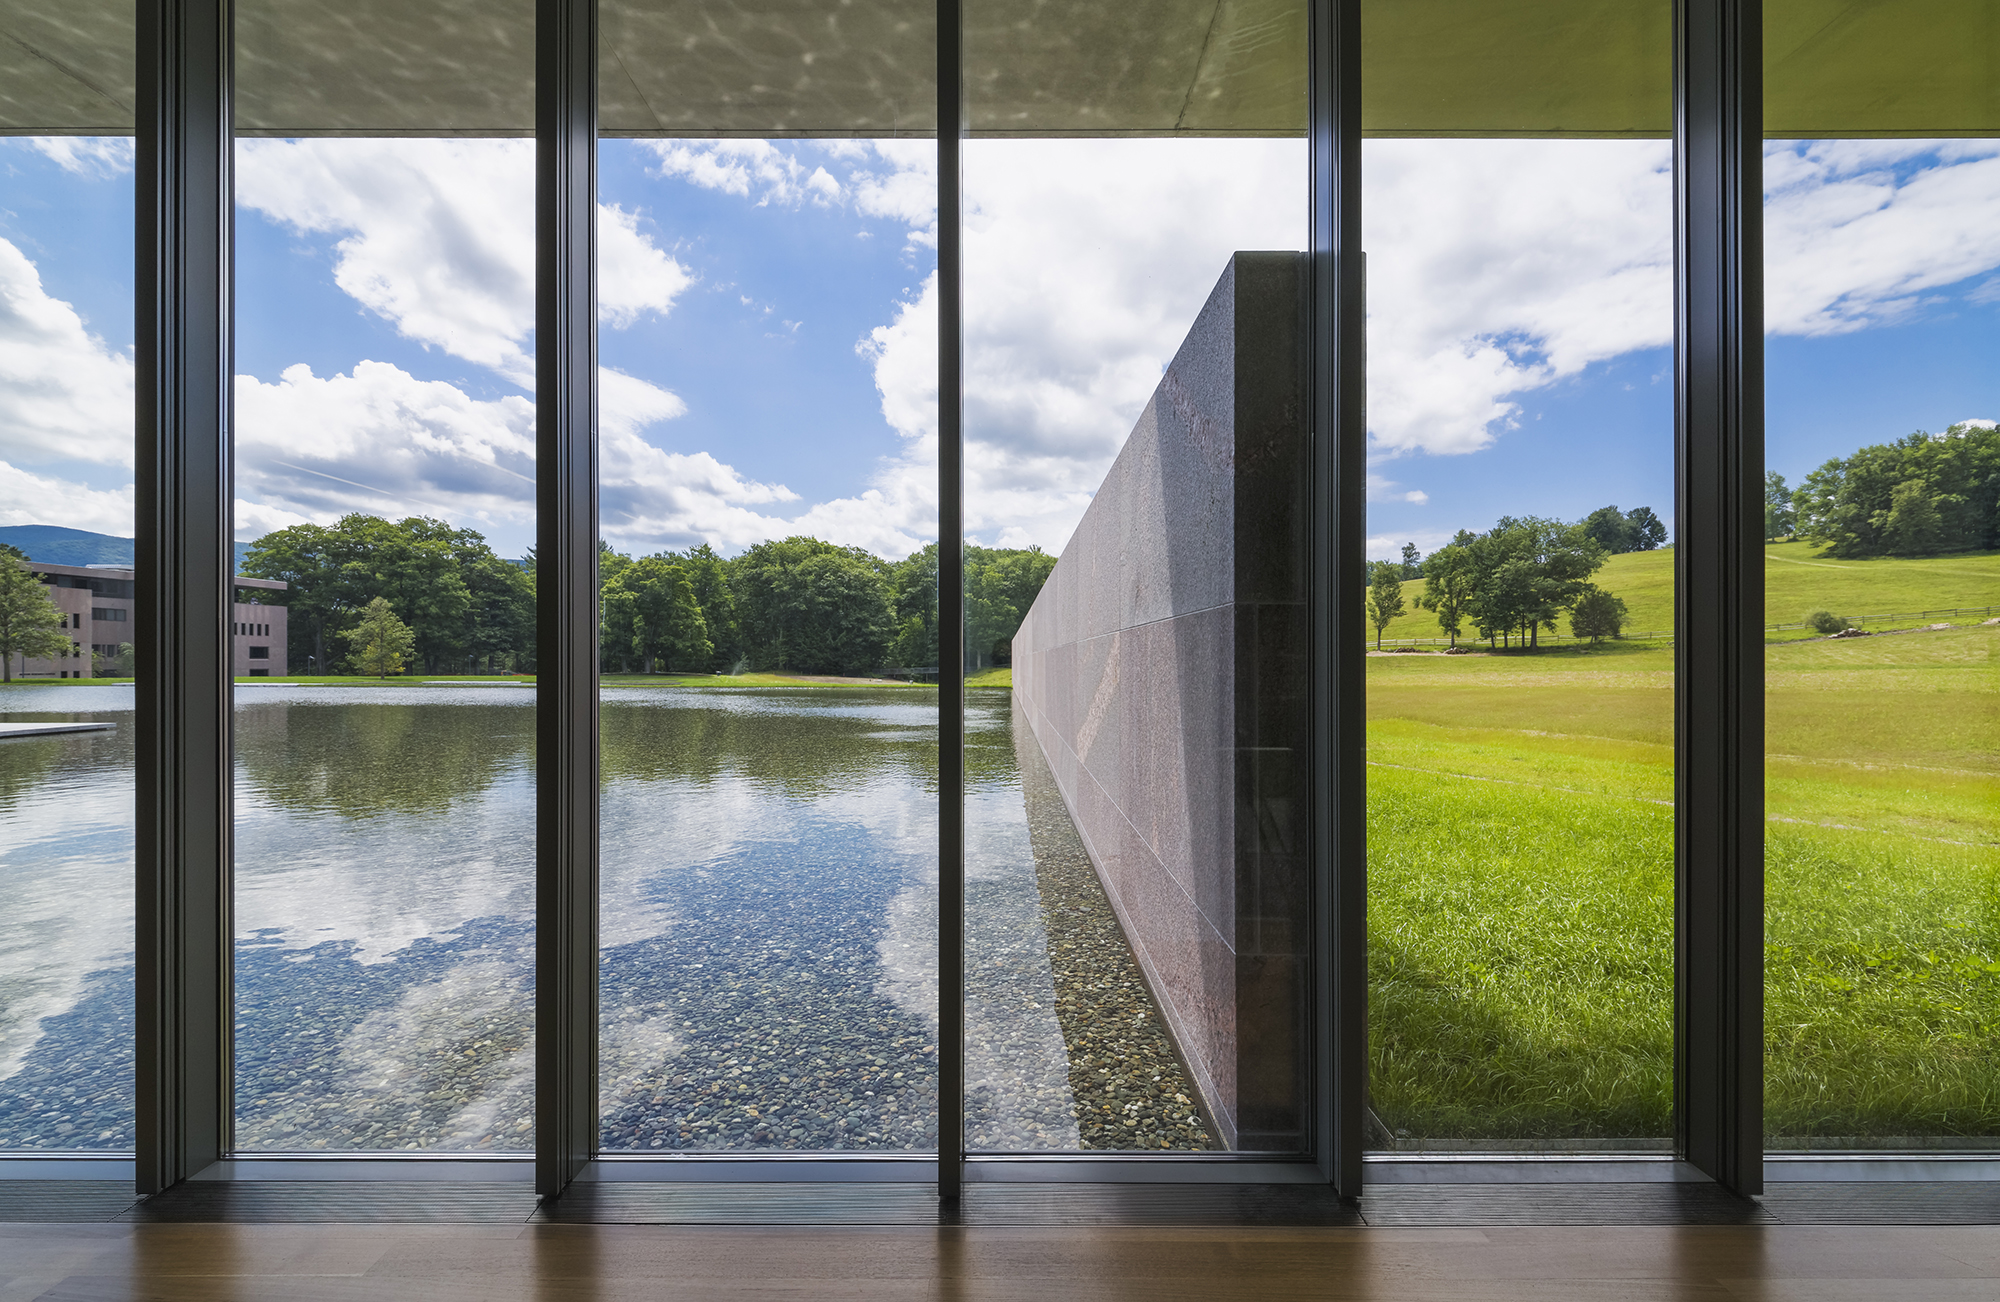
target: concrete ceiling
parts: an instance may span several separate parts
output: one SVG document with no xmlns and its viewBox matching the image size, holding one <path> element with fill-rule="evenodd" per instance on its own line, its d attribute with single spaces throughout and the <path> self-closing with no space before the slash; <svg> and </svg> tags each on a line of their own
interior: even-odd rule
<svg viewBox="0 0 2000 1302">
<path fill-rule="evenodd" d="M 1304 131 L 1304 9 L 1298 0 L 965 0 L 967 93 L 973 132 L 983 135 L 1294 135 Z M 601 118 L 606 135 L 880 136 L 934 132 L 933 5 L 927 0 L 602 0 Z M 1663 136 L 1670 131 L 1671 0 L 1373 0 L 1364 7 L 1364 131 L 1393 136 Z M 533 131 L 533 0 L 237 0 L 238 130 L 247 135 L 524 135 Z M 1766 0 L 1767 133 L 1775 137 L 2000 135 L 2000 0 Z M 134 0 L 0 0 L 0 133 L 126 134 L 133 130 Z"/>
</svg>

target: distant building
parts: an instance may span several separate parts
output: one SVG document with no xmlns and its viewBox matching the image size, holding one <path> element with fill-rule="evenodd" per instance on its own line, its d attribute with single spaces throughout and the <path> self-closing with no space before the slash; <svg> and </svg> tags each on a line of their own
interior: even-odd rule
<svg viewBox="0 0 2000 1302">
<path fill-rule="evenodd" d="M 92 678 L 91 653 L 109 658 L 119 655 L 122 647 L 135 642 L 135 571 L 130 567 L 61 565 L 30 561 L 30 567 L 51 589 L 51 596 L 64 618 L 64 630 L 73 647 L 68 657 L 17 659 L 16 678 Z M 237 576 L 232 616 L 232 673 L 237 676 L 283 676 L 287 671 L 287 607 L 268 603 L 270 595 L 287 590 L 285 582 Z"/>
</svg>

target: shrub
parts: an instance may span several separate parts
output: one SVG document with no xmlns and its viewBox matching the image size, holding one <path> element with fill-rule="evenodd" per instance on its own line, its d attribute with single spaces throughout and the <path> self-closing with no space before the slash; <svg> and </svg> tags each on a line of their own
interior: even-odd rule
<svg viewBox="0 0 2000 1302">
<path fill-rule="evenodd" d="M 1831 635 L 1844 631 L 1851 626 L 1846 620 L 1825 610 L 1818 610 L 1806 616 L 1805 622 L 1817 632 L 1823 635 Z"/>
</svg>

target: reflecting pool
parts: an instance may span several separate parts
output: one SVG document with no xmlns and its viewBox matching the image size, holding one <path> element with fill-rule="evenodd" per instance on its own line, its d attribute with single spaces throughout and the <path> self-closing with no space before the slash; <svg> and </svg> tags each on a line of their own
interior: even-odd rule
<svg viewBox="0 0 2000 1302">
<path fill-rule="evenodd" d="M 937 1115 L 937 693 L 927 687 L 605 687 L 602 697 L 601 1094 L 603 1147 L 613 1151 L 924 1151 L 936 1147 Z M 534 690 L 517 686 L 316 686 L 239 683 L 236 698 L 235 994 L 236 1148 L 264 1152 L 526 1152 L 533 1146 Z M 967 710 L 967 1138 L 983 1150 L 1203 1148 L 1209 1141 L 1153 1004 L 1031 742 L 1019 748 L 1008 691 L 971 691 Z M 132 695 L 128 686 L 10 688 L 3 718 L 114 721 L 115 731 L 0 742 L 0 1147 L 131 1147 Z"/>
</svg>

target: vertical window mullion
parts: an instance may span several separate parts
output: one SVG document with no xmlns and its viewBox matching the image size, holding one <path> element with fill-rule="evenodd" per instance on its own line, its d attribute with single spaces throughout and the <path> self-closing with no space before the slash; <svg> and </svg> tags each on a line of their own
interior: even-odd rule
<svg viewBox="0 0 2000 1302">
<path fill-rule="evenodd" d="M 597 0 L 538 0 L 536 38 L 537 702 L 536 835 L 536 1185 L 544 1196 L 558 1195 L 595 1155 L 597 1136 L 598 816 L 596 316 L 594 270 L 597 112 Z"/>
<path fill-rule="evenodd" d="M 1755 0 L 1681 0 L 1677 8 L 1675 97 L 1676 274 L 1676 1129 L 1681 1156 L 1731 1191 L 1746 1195 L 1762 1191 L 1763 724 L 1763 509 L 1761 5 Z"/>
<path fill-rule="evenodd" d="M 1366 839 L 1364 626 L 1365 480 L 1365 275 L 1361 242 L 1360 55 L 1359 0 L 1313 0 L 1309 13 L 1310 319 L 1313 469 L 1311 547 L 1313 875 L 1315 897 L 1314 990 L 1317 1075 L 1315 1151 L 1328 1180 L 1345 1197 L 1360 1197 L 1367 1078 Z"/>
<path fill-rule="evenodd" d="M 224 1156 L 230 1142 L 229 869 L 231 858 L 230 757 L 231 474 L 230 465 L 232 154 L 229 0 L 143 0 L 138 7 L 136 330 L 136 597 L 142 615 L 136 641 L 136 1181 L 140 1193 L 158 1193 Z"/>
<path fill-rule="evenodd" d="M 939 339 L 938 546 L 939 656 L 938 719 L 939 810 L 938 911 L 938 1183 L 940 1199 L 959 1197 L 965 1158 L 964 1037 L 965 871 L 964 814 L 964 705 L 963 350 L 962 172 L 960 144 L 965 134 L 962 0 L 939 0 L 937 11 L 937 120 Z"/>
</svg>

